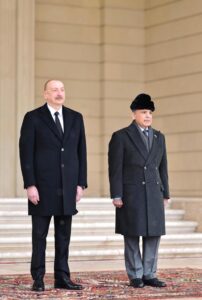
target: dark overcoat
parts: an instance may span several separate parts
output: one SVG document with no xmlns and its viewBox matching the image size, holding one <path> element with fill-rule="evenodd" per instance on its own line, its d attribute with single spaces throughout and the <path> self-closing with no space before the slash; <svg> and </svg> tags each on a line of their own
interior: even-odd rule
<svg viewBox="0 0 202 300">
<path fill-rule="evenodd" d="M 139 131 L 136 125 L 132 123 L 129 127 L 125 128 L 113 133 L 109 146 L 109 151 L 108 155 L 109 161 L 109 174 L 111 198 L 121 197 L 123 201 L 123 208 L 116 208 L 116 232 L 126 236 L 159 236 L 165 234 L 164 198 L 169 198 L 167 163 L 165 140 L 164 135 L 158 131 L 153 130 L 153 144 L 149 153 Z"/>
<path fill-rule="evenodd" d="M 85 133 L 82 115 L 79 113 L 63 106 L 64 134 L 63 138 L 60 137 L 59 132 L 48 108 L 46 103 L 45 105 L 27 113 L 24 118 L 21 130 L 21 134 L 19 143 L 21 167 L 24 181 L 24 188 L 31 186 L 36 186 L 39 192 L 40 202 L 35 206 L 28 200 L 28 208 L 29 214 L 34 215 L 46 216 L 55 215 L 73 215 L 77 213 L 76 206 L 76 195 L 77 185 L 87 187 L 87 170 Z"/>
</svg>

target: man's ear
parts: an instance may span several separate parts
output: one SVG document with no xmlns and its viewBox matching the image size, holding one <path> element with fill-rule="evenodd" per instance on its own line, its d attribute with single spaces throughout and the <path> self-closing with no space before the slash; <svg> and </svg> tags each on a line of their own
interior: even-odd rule
<svg viewBox="0 0 202 300">
<path fill-rule="evenodd" d="M 44 91 L 43 96 L 46 101 L 47 99 L 47 91 Z"/>
<path fill-rule="evenodd" d="M 135 115 L 136 114 L 132 113 L 132 119 L 135 120 Z"/>
</svg>

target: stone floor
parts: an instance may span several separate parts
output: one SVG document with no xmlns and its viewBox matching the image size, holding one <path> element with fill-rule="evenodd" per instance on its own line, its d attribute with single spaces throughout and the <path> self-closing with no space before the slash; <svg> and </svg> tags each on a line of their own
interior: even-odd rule
<svg viewBox="0 0 202 300">
<path fill-rule="evenodd" d="M 101 261 L 98 260 L 94 261 L 74 261 L 70 262 L 70 266 L 71 272 L 93 271 L 118 270 L 124 270 L 125 268 L 123 260 L 109 260 Z M 159 259 L 159 268 L 183 268 L 187 267 L 194 268 L 202 268 L 202 257 L 182 258 L 173 258 L 172 259 L 164 258 Z M 0 262 L 0 275 L 9 274 L 24 274 L 29 273 L 30 263 L 28 262 L 14 263 Z M 47 272 L 50 273 L 53 271 L 53 262 L 47 262 L 46 267 Z"/>
</svg>

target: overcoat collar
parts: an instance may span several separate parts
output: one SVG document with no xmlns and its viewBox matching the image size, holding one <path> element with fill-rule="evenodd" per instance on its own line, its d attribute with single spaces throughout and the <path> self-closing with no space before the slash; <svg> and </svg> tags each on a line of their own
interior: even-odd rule
<svg viewBox="0 0 202 300">
<path fill-rule="evenodd" d="M 70 132 L 71 127 L 73 123 L 73 119 L 74 119 L 73 115 L 69 109 L 63 106 L 63 111 L 62 109 L 63 114 L 64 128 L 64 133 L 63 138 L 61 138 L 55 123 L 47 106 L 47 104 L 46 104 L 39 108 L 39 113 L 41 117 L 46 124 L 51 130 L 54 134 L 59 140 L 64 142 L 67 139 Z"/>
<path fill-rule="evenodd" d="M 140 133 L 137 127 L 133 122 L 126 128 L 126 131 L 129 137 L 132 141 L 134 145 L 147 163 L 154 158 L 158 149 L 159 143 L 159 132 L 153 129 L 153 141 L 152 146 L 150 150 L 150 152 L 148 152 L 146 146 L 143 141 L 140 135 Z"/>
</svg>

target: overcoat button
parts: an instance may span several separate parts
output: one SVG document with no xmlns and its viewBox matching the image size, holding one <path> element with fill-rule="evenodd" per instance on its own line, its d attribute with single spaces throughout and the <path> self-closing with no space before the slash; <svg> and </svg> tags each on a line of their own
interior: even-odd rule
<svg viewBox="0 0 202 300">
<path fill-rule="evenodd" d="M 64 148 L 61 148 L 61 151 L 64 151 Z"/>
<path fill-rule="evenodd" d="M 145 181 L 143 181 L 142 184 L 145 185 Z"/>
<path fill-rule="evenodd" d="M 147 168 L 148 167 L 144 166 L 144 169 L 147 170 Z"/>
</svg>

